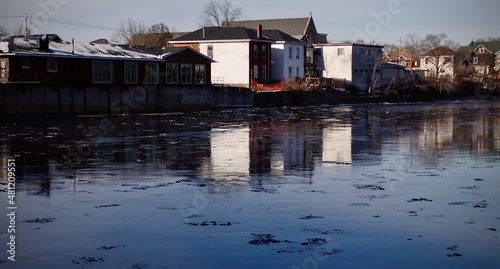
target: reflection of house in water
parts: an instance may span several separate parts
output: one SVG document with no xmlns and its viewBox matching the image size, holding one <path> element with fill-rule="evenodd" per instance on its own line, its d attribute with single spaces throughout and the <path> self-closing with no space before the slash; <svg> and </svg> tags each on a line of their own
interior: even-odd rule
<svg viewBox="0 0 500 269">
<path fill-rule="evenodd" d="M 311 121 L 290 122 L 272 121 L 266 122 L 256 122 L 251 125 L 250 136 L 250 173 L 256 175 L 264 175 L 268 174 L 277 175 L 286 175 L 311 176 L 314 169 L 315 159 L 321 159 L 322 149 L 321 133 L 322 131 L 318 123 Z"/>
<path fill-rule="evenodd" d="M 386 114 L 381 111 L 373 109 L 356 109 L 352 121 L 352 161 L 353 165 L 359 163 L 361 166 L 367 162 L 380 162 L 382 158 L 381 156 L 382 152 L 382 139 L 388 135 L 383 133 L 382 123 L 381 119 L 385 117 L 382 113 Z"/>
<path fill-rule="evenodd" d="M 208 158 L 202 167 L 200 177 L 209 178 L 223 180 L 227 178 L 231 180 L 237 178 L 246 178 L 249 174 L 249 127 L 239 127 L 241 128 L 227 129 L 212 129 L 210 133 L 210 158 Z"/>
<path fill-rule="evenodd" d="M 343 124 L 340 122 L 333 122 L 327 123 L 323 131 L 323 151 L 322 155 L 323 159 L 323 165 L 348 164 L 352 163 L 351 147 L 352 149 L 352 128 L 350 124 Z"/>
<path fill-rule="evenodd" d="M 423 123 L 422 130 L 419 135 L 419 144 L 421 148 L 430 149 L 441 149 L 448 148 L 453 142 L 453 131 L 454 127 L 453 120 L 453 115 L 447 114 L 442 115 L 436 115 L 436 117 L 428 118 Z"/>
</svg>

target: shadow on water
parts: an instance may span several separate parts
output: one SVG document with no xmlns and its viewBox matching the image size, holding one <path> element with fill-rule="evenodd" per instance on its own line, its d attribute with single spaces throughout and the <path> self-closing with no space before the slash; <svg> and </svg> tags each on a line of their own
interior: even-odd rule
<svg viewBox="0 0 500 269">
<path fill-rule="evenodd" d="M 384 104 L 353 106 L 302 108 L 288 108 L 277 110 L 246 109 L 203 112 L 186 112 L 146 115 L 10 118 L 3 118 L 0 126 L 1 142 L 0 150 L 2 173 L 6 171 L 7 157 L 16 157 L 19 184 L 36 185 L 41 195 L 50 195 L 51 181 L 54 177 L 73 178 L 76 173 L 103 174 L 129 180 L 147 175 L 171 173 L 186 176 L 194 180 L 207 180 L 215 182 L 229 182 L 238 184 L 262 178 L 292 176 L 299 178 L 305 184 L 309 183 L 317 167 L 333 165 L 352 166 L 368 166 L 379 165 L 384 155 L 404 152 L 410 155 L 413 161 L 422 166 L 432 166 L 451 158 L 467 155 L 497 155 L 500 148 L 500 104 L 491 102 L 476 103 Z"/>
</svg>

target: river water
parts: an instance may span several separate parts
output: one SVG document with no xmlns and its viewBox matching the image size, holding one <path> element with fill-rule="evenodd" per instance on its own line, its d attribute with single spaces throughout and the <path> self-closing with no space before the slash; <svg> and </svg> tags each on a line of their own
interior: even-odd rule
<svg viewBox="0 0 500 269">
<path fill-rule="evenodd" d="M 378 104 L 309 108 L 251 109 L 135 115 L 2 118 L 0 125 L 1 184 L 0 189 L 0 268 L 373 268 L 498 268 L 500 259 L 500 102 L 442 102 L 417 104 Z M 9 159 L 15 160 L 16 174 L 15 202 L 16 208 L 15 233 L 9 232 L 7 171 Z M 15 234 L 15 263 L 9 260 L 9 239 Z"/>
</svg>

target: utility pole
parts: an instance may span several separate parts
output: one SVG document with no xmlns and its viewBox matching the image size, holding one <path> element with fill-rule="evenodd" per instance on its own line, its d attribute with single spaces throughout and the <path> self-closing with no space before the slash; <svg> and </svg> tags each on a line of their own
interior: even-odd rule
<svg viewBox="0 0 500 269">
<path fill-rule="evenodd" d="M 27 39 L 29 34 L 28 23 L 28 18 L 26 14 L 25 15 L 24 19 L 25 19 L 24 31 L 25 39 Z"/>
<path fill-rule="evenodd" d="M 399 41 L 398 54 L 398 64 L 401 64 L 401 60 L 400 62 L 401 56 L 401 45 L 402 41 L 400 37 Z"/>
</svg>

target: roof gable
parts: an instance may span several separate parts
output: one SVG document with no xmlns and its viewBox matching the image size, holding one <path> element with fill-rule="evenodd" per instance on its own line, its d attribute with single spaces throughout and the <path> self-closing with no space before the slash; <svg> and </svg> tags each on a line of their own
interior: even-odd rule
<svg viewBox="0 0 500 269">
<path fill-rule="evenodd" d="M 429 51 L 422 55 L 425 57 L 446 56 L 452 56 L 456 55 L 456 52 L 453 50 L 445 46 L 440 46 Z"/>
<path fill-rule="evenodd" d="M 493 54 L 499 53 L 500 49 L 500 41 L 489 41 L 487 42 L 472 42 L 467 46 L 461 46 L 459 50 L 461 52 L 473 52 L 475 51 L 482 46 L 483 47 L 484 47 L 488 50 Z"/>
<path fill-rule="evenodd" d="M 185 51 L 190 51 L 188 52 L 193 53 L 200 56 L 201 57 L 206 59 L 211 62 L 216 62 L 215 60 L 195 50 L 190 47 L 169 47 L 164 50 L 165 53 L 160 56 L 161 58 L 166 59 L 179 53 L 181 53 Z"/>
<path fill-rule="evenodd" d="M 263 35 L 268 38 L 275 41 L 281 41 L 289 43 L 304 43 L 304 42 L 296 38 L 295 38 L 284 32 L 279 30 L 274 29 L 272 30 L 263 30 Z"/>
<path fill-rule="evenodd" d="M 500 42 L 496 41 L 494 42 L 482 42 L 472 50 L 474 52 L 480 48 L 480 47 L 484 47 L 485 48 L 490 52 L 493 54 L 494 54 L 500 51 Z"/>
</svg>

